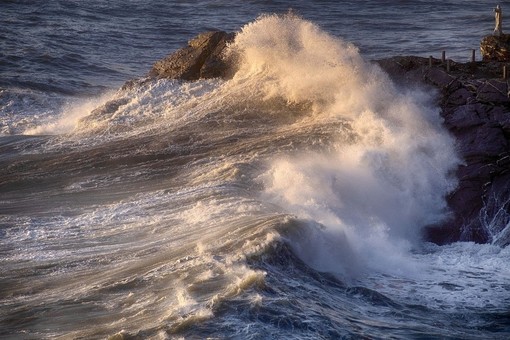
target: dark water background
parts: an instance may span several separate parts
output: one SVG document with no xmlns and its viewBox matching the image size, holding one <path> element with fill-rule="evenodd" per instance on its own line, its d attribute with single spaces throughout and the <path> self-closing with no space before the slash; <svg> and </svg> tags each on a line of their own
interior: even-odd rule
<svg viewBox="0 0 510 340">
<path fill-rule="evenodd" d="M 248 1 L 237 2 L 217 1 L 43 1 L 5 1 L 0 2 L 0 38 L 0 87 L 18 86 L 70 94 L 96 94 L 106 87 L 118 86 L 127 79 L 145 74 L 153 63 L 186 43 L 190 38 L 203 31 L 214 29 L 234 31 L 263 13 L 285 13 L 290 9 L 321 26 L 325 30 L 356 44 L 369 59 L 400 55 L 439 56 L 442 50 L 446 50 L 449 57 L 459 61 L 469 60 L 472 48 L 477 50 L 482 36 L 492 33 L 493 25 L 492 3 L 477 1 Z"/>
</svg>

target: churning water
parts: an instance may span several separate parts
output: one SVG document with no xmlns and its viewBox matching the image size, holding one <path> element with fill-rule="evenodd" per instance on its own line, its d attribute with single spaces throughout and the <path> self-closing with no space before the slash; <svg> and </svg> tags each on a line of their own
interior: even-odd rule
<svg viewBox="0 0 510 340">
<path fill-rule="evenodd" d="M 49 1 L 47 5 L 20 1 L 0 2 L 2 25 L 0 160 L 0 336 L 7 338 L 105 338 L 116 334 L 128 338 L 422 338 L 503 339 L 510 336 L 510 247 L 465 243 L 437 246 L 420 240 L 420 229 L 445 217 L 448 211 L 443 197 L 457 186 L 452 170 L 459 164 L 451 138 L 442 126 L 433 95 L 418 87 L 402 89 L 368 59 L 397 54 L 432 54 L 445 48 L 460 58 L 476 45 L 484 29 L 491 33 L 491 8 L 478 2 L 324 1 L 309 2 L 257 1 L 231 5 L 221 1 L 185 2 L 95 2 Z M 238 55 L 239 69 L 233 79 L 195 81 L 149 80 L 119 90 L 121 82 L 144 75 L 152 62 L 181 45 L 195 34 L 209 28 L 239 31 L 228 52 Z M 258 14 L 287 11 L 291 5 L 299 15 Z"/>
</svg>

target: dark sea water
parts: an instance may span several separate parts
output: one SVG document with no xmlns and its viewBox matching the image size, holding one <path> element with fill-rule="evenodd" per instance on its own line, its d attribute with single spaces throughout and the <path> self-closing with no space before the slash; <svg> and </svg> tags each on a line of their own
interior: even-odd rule
<svg viewBox="0 0 510 340">
<path fill-rule="evenodd" d="M 495 3 L 480 1 L 96 1 L 0 1 L 0 338 L 4 339 L 230 339 L 508 339 L 510 335 L 510 248 L 497 245 L 510 233 L 506 218 L 487 222 L 486 231 L 503 230 L 491 235 L 492 244 L 456 243 L 439 247 L 421 240 L 421 227 L 441 221 L 448 213 L 444 197 L 458 185 L 453 171 L 460 163 L 453 140 L 442 126 L 434 94 L 422 88 L 400 89 L 371 60 L 397 55 L 439 56 L 443 50 L 455 61 L 467 61 L 483 36 L 493 32 Z M 240 69 L 232 80 L 150 80 L 122 90 L 123 82 L 144 77 L 156 61 L 186 44 L 195 34 L 213 29 L 239 32 L 228 52 L 238 55 Z M 510 2 L 500 2 L 504 13 Z"/>
</svg>

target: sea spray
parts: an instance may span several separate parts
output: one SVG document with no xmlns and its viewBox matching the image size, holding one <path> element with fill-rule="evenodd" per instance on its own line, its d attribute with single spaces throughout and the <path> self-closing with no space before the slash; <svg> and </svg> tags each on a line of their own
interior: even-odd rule
<svg viewBox="0 0 510 340">
<path fill-rule="evenodd" d="M 210 80 L 191 83 L 162 80 L 147 82 L 138 87 L 119 91 L 113 100 L 83 119 L 75 133 L 94 136 L 88 144 L 104 139 L 118 138 L 125 139 L 155 131 L 172 135 L 187 131 L 195 122 L 210 121 L 225 127 L 231 125 L 240 132 L 249 125 L 252 131 L 259 128 L 265 135 L 269 132 L 267 124 L 273 125 L 276 138 L 290 138 L 310 129 L 331 137 L 320 138 L 317 146 L 309 145 L 287 152 L 272 154 L 269 161 L 269 170 L 259 178 L 266 189 L 262 196 L 300 218 L 309 220 L 311 229 L 321 226 L 319 234 L 312 232 L 318 243 L 298 247 L 303 258 L 321 270 L 344 272 L 375 260 L 374 266 L 399 268 L 405 265 L 405 254 L 417 244 L 422 226 L 440 221 L 448 213 L 444 197 L 457 184 L 451 173 L 458 163 L 451 138 L 441 126 L 438 108 L 432 105 L 430 96 L 419 89 L 399 89 L 378 66 L 363 59 L 354 45 L 328 34 L 312 23 L 294 15 L 265 15 L 243 27 L 226 52 L 236 57 L 238 70 L 233 79 L 226 81 Z M 322 251 L 321 247 L 342 248 L 336 257 Z M 195 177 L 207 179 L 216 170 Z M 232 138 L 220 134 L 216 138 Z M 179 146 L 170 145 L 172 152 Z M 189 138 L 200 141 L 192 134 Z"/>
<path fill-rule="evenodd" d="M 108 91 L 101 95 L 94 97 L 83 99 L 76 99 L 66 102 L 54 115 L 49 115 L 40 121 L 36 121 L 34 126 L 28 128 L 22 133 L 28 135 L 54 135 L 65 134 L 73 132 L 82 118 L 89 116 L 94 109 L 102 105 L 114 96 L 114 91 Z"/>
<path fill-rule="evenodd" d="M 444 196 L 456 185 L 451 173 L 458 162 L 451 139 L 441 127 L 437 108 L 430 105 L 431 99 L 419 89 L 402 90 L 396 87 L 379 67 L 362 59 L 355 46 L 328 34 L 312 23 L 294 15 L 266 15 L 244 26 L 227 52 L 236 55 L 238 70 L 233 79 L 227 81 L 211 80 L 191 83 L 162 80 L 154 80 L 133 88 L 120 90 L 110 101 L 81 120 L 73 136 L 87 141 L 85 145 L 92 147 L 113 139 L 127 141 L 144 135 L 151 136 L 150 141 L 171 137 L 161 150 L 170 155 L 181 152 L 196 152 L 211 145 L 221 145 L 223 140 L 241 141 L 257 132 L 258 140 L 233 144 L 231 149 L 221 151 L 231 158 L 220 156 L 213 162 L 214 157 L 196 163 L 199 167 L 184 178 L 191 185 L 221 186 L 223 173 L 231 173 L 229 181 L 263 172 L 259 179 L 264 188 L 260 199 L 269 201 L 306 222 L 299 224 L 301 232 L 288 236 L 296 252 L 313 268 L 353 277 L 366 268 L 411 272 L 415 264 L 408 262 L 406 254 L 417 244 L 422 226 L 439 221 L 447 212 Z M 252 165 L 245 169 L 249 172 L 240 174 L 237 165 L 248 159 L 256 159 L 264 156 L 269 168 L 265 172 Z M 128 149 L 133 158 L 150 154 L 155 142 Z M 298 139 L 306 140 L 304 131 L 312 131 L 314 145 L 298 146 Z M 207 139 L 201 129 L 212 125 L 222 128 L 207 131 Z M 207 216 L 208 224 L 215 225 L 214 216 Z M 270 138 L 283 140 L 272 144 Z"/>
<path fill-rule="evenodd" d="M 348 265 L 345 258 L 355 256 L 367 264 L 381 267 L 402 267 L 402 263 L 395 264 L 415 245 L 420 236 L 420 228 L 428 224 L 439 222 L 447 212 L 444 196 L 455 187 L 455 180 L 451 174 L 458 162 L 451 137 L 441 128 L 438 110 L 420 90 L 400 91 L 376 65 L 366 62 L 352 45 L 329 35 L 312 23 L 293 15 L 267 15 L 244 27 L 230 48 L 240 61 L 239 71 L 231 82 L 249 85 L 265 99 L 282 98 L 292 104 L 309 104 L 313 114 L 300 122 L 304 124 L 308 120 L 330 122 L 344 121 L 350 126 L 352 138 L 346 141 L 342 133 L 332 151 L 277 156 L 272 162 L 270 170 L 261 178 L 266 187 L 265 196 L 299 218 L 311 220 L 324 226 L 323 233 L 334 234 L 340 248 L 353 248 L 354 254 L 346 250 L 338 253 L 336 272 L 343 272 L 342 265 Z M 307 253 L 311 253 L 310 247 L 332 247 L 326 236 L 312 246 L 307 239 Z M 324 269 L 317 260 L 303 254 L 304 247 L 295 246 L 314 268 Z M 334 253 L 320 255 L 324 260 Z"/>
<path fill-rule="evenodd" d="M 277 97 L 286 99 L 289 103 L 312 103 L 317 111 L 330 106 L 336 100 L 337 92 L 331 90 L 347 79 L 356 79 L 360 70 L 356 69 L 363 64 L 355 46 L 332 37 L 319 29 L 316 25 L 293 15 L 280 16 L 276 15 L 267 15 L 261 17 L 257 20 L 244 26 L 232 45 L 229 52 L 235 55 L 239 61 L 239 69 L 233 80 L 233 84 L 248 82 L 257 83 L 253 88 L 266 99 Z M 344 92 L 343 95 L 346 99 L 351 93 Z M 341 65 L 351 65 L 355 67 L 338 67 Z"/>
<path fill-rule="evenodd" d="M 333 80 L 315 88 L 293 68 L 301 66 L 299 61 L 282 73 L 261 62 L 256 68 L 240 65 L 241 72 L 231 81 L 197 82 L 154 80 L 118 91 L 106 109 L 93 110 L 70 134 L 55 136 L 3 136 L 0 141 L 3 162 L 0 168 L 0 253 L 0 337 L 5 338 L 205 338 L 420 338 L 509 339 L 510 247 L 460 242 L 445 246 L 414 242 L 421 221 L 405 229 L 406 222 L 442 215 L 440 192 L 453 183 L 444 171 L 451 163 L 451 145 L 445 139 L 429 95 L 419 91 L 397 89 L 380 70 L 353 53 L 346 60 L 316 48 L 315 58 L 300 71 L 312 70 L 305 77 Z M 13 58 L 12 49 L 6 44 L 9 74 L 2 84 L 9 92 L 25 80 L 56 79 L 63 87 L 82 88 L 110 77 L 103 66 L 114 54 L 112 68 L 131 62 L 133 73 L 144 73 L 151 62 L 175 47 L 162 38 L 183 42 L 200 27 L 232 28 L 234 20 L 247 21 L 247 7 L 259 14 L 260 1 L 207 5 L 207 15 L 186 21 L 193 29 L 182 28 L 181 19 L 172 34 L 160 34 L 169 21 L 185 17 L 201 7 L 162 1 L 159 7 L 112 2 L 114 13 L 95 2 L 80 2 L 68 8 L 59 4 L 5 3 L 6 26 L 22 44 L 38 48 L 26 50 L 28 57 L 38 50 L 65 54 L 74 50 L 62 32 L 76 33 L 73 27 L 94 27 L 93 32 L 81 32 L 72 44 L 88 63 L 79 68 L 62 58 L 33 74 L 28 58 Z M 371 45 L 370 57 L 409 53 L 429 53 L 434 46 L 455 41 L 457 56 L 480 35 L 480 21 L 470 19 L 488 9 L 477 2 L 446 4 L 442 2 L 372 2 L 361 8 L 358 2 L 300 2 L 299 10 L 333 33 Z M 17 94 L 0 122 L 3 134 L 15 134 L 51 122 L 50 116 L 60 112 L 64 98 L 44 103 L 52 88 L 44 86 L 41 107 Z M 306 21 L 274 16 L 270 29 L 285 32 L 283 22 L 293 25 L 292 45 L 300 46 L 294 34 L 307 27 L 332 42 L 331 52 L 339 45 L 356 48 L 328 35 Z M 44 31 L 33 19 L 45 12 L 58 26 Z M 320 75 L 321 57 L 342 65 Z M 119 34 L 112 40 L 111 29 L 129 27 L 133 34 Z M 295 47 L 287 60 L 307 55 Z M 89 49 L 105 43 L 113 48 L 108 52 Z M 138 46 L 144 54 L 118 53 Z M 280 43 L 266 49 L 266 58 L 279 49 Z M 441 24 L 429 35 L 430 18 Z M 270 6 L 287 9 L 288 2 L 277 1 Z M 429 183 L 440 186 L 439 192 L 422 188 Z M 264 17 L 249 27 L 270 24 Z M 92 82 L 75 83 L 84 73 Z M 234 9 L 243 9 L 243 15 L 235 20 Z M 161 14 L 161 23 L 154 22 L 154 10 Z M 281 87 L 282 76 L 294 77 Z M 418 171 L 414 177 L 403 174 L 407 171 Z M 452 13 L 464 18 L 451 21 Z M 447 160 L 441 164 L 439 149 Z M 126 80 L 126 72 L 115 75 Z M 396 19 L 394 12 L 407 14 Z M 55 70 L 67 70 L 60 77 Z M 337 76 L 342 67 L 345 77 Z"/>
</svg>

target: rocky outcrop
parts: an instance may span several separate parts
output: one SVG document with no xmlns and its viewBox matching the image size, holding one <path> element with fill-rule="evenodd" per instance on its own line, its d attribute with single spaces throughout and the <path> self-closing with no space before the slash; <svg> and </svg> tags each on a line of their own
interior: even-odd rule
<svg viewBox="0 0 510 340">
<path fill-rule="evenodd" d="M 501 78 L 502 64 L 497 62 L 459 63 L 451 63 L 450 73 L 446 71 L 446 67 L 438 60 L 434 60 L 431 68 L 428 59 L 415 57 L 396 57 L 380 61 L 380 65 L 398 82 L 404 82 L 420 80 L 437 88 L 440 92 L 440 104 L 445 125 L 456 138 L 458 152 L 465 162 L 456 170 L 460 185 L 446 198 L 453 214 L 449 220 L 439 225 L 426 228 L 426 238 L 440 244 L 456 241 L 497 242 L 504 244 L 510 243 L 510 238 L 504 235 L 499 235 L 504 227 L 510 222 L 510 114 L 509 83 Z"/>
<path fill-rule="evenodd" d="M 189 80 L 193 80 L 220 77 L 227 77 L 233 73 L 233 64 L 224 58 L 223 52 L 228 43 L 234 39 L 234 34 L 221 31 L 204 32 L 188 42 L 188 46 L 182 48 L 163 59 L 155 63 L 149 74 L 150 77 Z"/>
<path fill-rule="evenodd" d="M 484 61 L 510 61 L 510 35 L 504 34 L 498 36 L 490 35 L 483 38 L 480 45 L 481 53 Z"/>
</svg>

